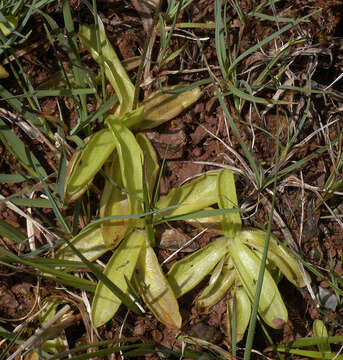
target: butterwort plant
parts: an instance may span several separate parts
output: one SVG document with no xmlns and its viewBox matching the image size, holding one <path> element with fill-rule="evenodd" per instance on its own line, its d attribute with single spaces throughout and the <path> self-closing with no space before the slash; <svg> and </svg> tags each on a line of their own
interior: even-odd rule
<svg viewBox="0 0 343 360">
<path fill-rule="evenodd" d="M 196 299 L 196 305 L 200 308 L 212 306 L 220 300 L 230 291 L 231 297 L 227 305 L 227 323 L 229 340 L 230 344 L 234 335 L 237 343 L 242 339 L 249 322 L 256 289 L 261 261 L 267 235 L 265 231 L 255 228 L 242 228 L 241 216 L 239 211 L 234 176 L 230 170 L 223 170 L 218 174 L 216 190 L 218 207 L 222 209 L 231 209 L 235 211 L 221 215 L 221 221 L 214 220 L 218 227 L 218 232 L 224 235 L 208 245 L 175 263 L 167 274 L 168 280 L 177 297 L 184 295 L 202 281 L 207 275 L 211 274 L 209 283 Z M 268 251 L 268 262 L 264 272 L 263 285 L 258 310 L 259 314 L 266 324 L 275 329 L 281 328 L 287 322 L 288 316 L 287 310 L 272 274 L 278 270 L 291 282 L 298 287 L 305 287 L 305 280 L 296 259 L 292 256 L 271 235 Z M 235 334 L 233 334 L 232 322 L 234 310 L 236 319 Z"/>
</svg>

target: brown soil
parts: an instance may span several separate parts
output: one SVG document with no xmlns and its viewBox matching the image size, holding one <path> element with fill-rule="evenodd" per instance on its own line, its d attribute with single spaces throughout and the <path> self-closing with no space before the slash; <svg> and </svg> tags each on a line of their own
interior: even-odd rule
<svg viewBox="0 0 343 360">
<path fill-rule="evenodd" d="M 252 152 L 268 178 L 275 164 L 276 145 L 274 136 L 279 132 L 280 141 L 284 146 L 291 135 L 288 131 L 298 127 L 307 105 L 307 94 L 286 90 L 279 99 L 289 100 L 289 105 L 281 108 L 272 107 L 265 113 L 265 105 L 244 105 L 239 112 L 233 108 L 233 96 L 226 98 L 240 132 L 240 140 L 226 124 L 224 115 L 215 96 L 213 85 L 207 87 L 197 104 L 171 122 L 147 132 L 161 159 L 166 156 L 166 163 L 160 189 L 162 195 L 197 174 L 229 165 L 235 169 L 240 207 L 248 209 L 244 216 L 244 226 L 267 226 L 273 185 L 259 193 L 248 178 L 242 162 L 228 150 L 219 139 L 227 144 L 247 161 L 239 143 L 241 139 Z M 294 239 L 304 260 L 327 277 L 332 270 L 342 276 L 343 224 L 333 218 L 325 218 L 333 213 L 342 217 L 342 170 L 335 170 L 342 159 L 342 132 L 343 80 L 339 80 L 329 89 L 333 92 L 327 95 L 313 94 L 309 115 L 296 141 L 298 145 L 292 156 L 285 164 L 280 163 L 282 169 L 309 156 L 308 161 L 301 167 L 280 178 L 278 183 L 275 210 L 282 222 L 274 218 L 272 232 L 280 239 Z M 261 72 L 254 72 L 274 55 L 278 49 L 292 37 L 305 39 L 306 51 L 301 48 L 305 43 L 294 44 L 290 49 L 288 74 L 295 81 L 290 85 L 307 88 L 308 84 L 306 75 L 312 71 L 312 88 L 322 89 L 331 84 L 342 72 L 343 60 L 342 15 L 343 5 L 341 1 L 314 0 L 304 5 L 304 1 L 283 1 L 275 3 L 276 13 L 281 17 L 300 17 L 322 8 L 310 20 L 293 28 L 248 57 L 240 64 L 237 73 L 250 72 L 252 80 Z M 24 273 L 25 268 L 10 269 L 4 266 L 0 270 L 0 318 L 4 320 L 3 326 L 10 331 L 36 311 L 37 298 L 54 296 L 77 302 L 72 296 L 49 282 Z M 333 310 L 322 298 L 321 307 L 317 309 L 307 290 L 295 288 L 284 279 L 279 286 L 289 312 L 289 321 L 282 330 L 269 332 L 276 344 L 312 334 L 312 321 L 320 317 L 325 323 L 330 335 L 343 335 L 343 308 L 339 302 Z M 213 76 L 221 78 L 215 47 L 214 29 L 186 29 L 201 40 L 202 53 L 196 41 L 190 40 L 183 54 L 161 68 L 152 64 L 150 76 L 154 82 L 142 88 L 146 94 L 158 88 L 158 79 L 166 76 L 170 85 L 180 82 L 194 82 L 208 77 L 203 55 L 212 68 Z M 115 1 L 98 1 L 98 10 L 103 20 L 109 38 L 122 60 L 140 55 L 146 37 L 141 19 L 131 2 Z M 182 334 L 201 338 L 216 344 L 226 350 L 226 299 L 200 313 L 191 305 L 204 283 L 179 300 L 183 323 Z M 48 80 L 58 69 L 56 58 L 40 21 L 37 17 L 31 26 L 36 30 L 23 45 L 24 50 L 30 43 L 39 45 L 19 58 L 34 88 Z M 129 313 L 122 330 L 121 338 L 136 336 L 144 342 L 152 342 L 179 351 L 181 344 L 175 339 L 179 332 L 165 327 L 151 316 L 137 317 Z M 230 43 L 238 45 L 240 54 L 277 30 L 274 22 L 248 17 L 245 26 L 241 23 L 234 8 L 228 3 L 227 20 L 230 25 Z M 63 98 L 41 99 L 42 111 L 45 117 L 51 116 L 60 117 L 59 109 L 69 129 L 77 123 L 77 113 L 71 100 Z M 214 4 L 206 0 L 199 0 L 183 11 L 178 22 L 214 22 Z M 165 236 L 165 242 L 155 249 L 160 260 L 166 259 L 181 242 L 191 238 L 200 231 L 178 222 L 173 225 L 179 235 L 175 245 Z M 32 140 L 14 124 L 12 129 L 17 132 L 51 173 L 57 157 L 40 140 Z M 122 307 L 119 314 L 99 330 L 100 339 L 112 339 L 118 337 L 126 312 Z M 26 172 L 2 144 L 0 148 L 1 173 Z M 1 202 L 1 218 L 26 234 L 26 221 Z M 79 23 L 92 22 L 92 16 L 82 3 L 71 1 L 76 28 Z M 167 272 L 173 262 L 207 243 L 214 237 L 207 232 L 164 267 Z M 0 184 L 0 192 L 5 198 L 31 187 L 29 182 L 15 184 Z M 1 237 L 0 246 L 18 255 L 30 252 L 28 247 Z M 70 346 L 84 336 L 84 326 L 77 321 L 66 334 Z M 185 44 L 185 32 L 178 28 L 170 44 L 169 54 Z M 58 1 L 44 9 L 63 27 L 63 17 Z M 269 345 L 259 325 L 253 349 L 260 352 Z M 312 286 L 316 295 L 322 289 L 331 289 L 322 279 L 312 276 Z M 1 83 L 14 94 L 22 93 L 17 82 L 10 78 Z M 94 70 L 96 66 L 87 51 L 80 48 L 82 62 Z M 21 336 L 27 339 L 39 322 L 35 320 L 29 323 Z M 70 66 L 67 55 L 56 41 L 57 52 L 66 67 Z M 330 176 L 334 176 L 336 195 L 324 190 Z M 246 15 L 253 7 L 253 1 L 237 1 Z M 331 150 L 320 154 L 315 153 L 336 138 L 338 142 Z M 46 244 L 46 238 L 35 228 L 37 247 Z M 56 222 L 52 209 L 40 210 L 48 221 Z M 315 134 L 310 141 L 302 142 L 307 136 L 334 120 L 338 121 Z M 274 94 L 273 90 L 266 88 L 256 96 L 271 98 Z M 89 95 L 89 112 L 96 110 L 96 99 Z M 65 210 L 66 221 L 71 224 L 73 207 Z M 170 227 L 166 226 L 156 230 L 158 240 Z M 159 46 L 158 35 L 152 56 L 156 59 Z M 95 209 L 100 194 L 95 191 L 92 195 Z M 151 359 L 160 358 L 155 354 L 145 356 Z M 38 215 L 33 209 L 34 217 L 40 222 Z M 273 15 L 269 7 L 265 13 Z M 80 310 L 74 304 L 74 313 Z M 1 102 L 1 107 L 6 108 L 5 102 Z M 135 75 L 136 68 L 129 73 Z M 90 217 L 95 218 L 95 210 Z M 256 353 L 255 358 L 263 358 Z"/>
</svg>

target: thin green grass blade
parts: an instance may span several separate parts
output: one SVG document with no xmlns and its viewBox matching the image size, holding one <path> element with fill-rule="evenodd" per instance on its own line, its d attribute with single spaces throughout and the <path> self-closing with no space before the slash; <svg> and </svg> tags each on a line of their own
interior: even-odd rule
<svg viewBox="0 0 343 360">
<path fill-rule="evenodd" d="M 70 2 L 69 0 L 62 0 L 62 7 L 65 27 L 67 32 L 67 37 L 71 50 L 68 54 L 72 64 L 73 72 L 75 76 L 76 87 L 85 88 L 85 77 L 84 73 L 80 59 L 80 55 L 78 49 L 77 43 L 74 26 L 71 13 Z M 81 116 L 81 120 L 87 116 L 87 98 L 83 93 L 80 97 L 81 107 L 82 107 Z"/>
<path fill-rule="evenodd" d="M 176 22 L 181 10 L 182 5 L 183 1 L 179 1 L 176 8 L 176 12 L 174 16 L 173 17 L 171 28 L 168 33 L 168 35 L 163 42 L 160 54 L 158 61 L 161 65 L 165 64 L 169 61 L 168 58 L 172 57 L 170 56 L 166 58 L 165 59 L 165 55 L 167 50 L 170 46 L 171 37 L 172 37 L 175 28 Z M 161 22 L 161 29 L 163 28 L 165 23 L 164 22 L 160 17 Z M 173 57 L 173 58 L 177 56 L 177 55 Z M 159 13 L 159 18 L 160 16 L 160 14 Z"/>
<path fill-rule="evenodd" d="M 94 352 L 83 354 L 81 355 L 68 358 L 68 360 L 79 360 L 96 359 L 94 358 L 103 359 L 107 357 L 107 355 L 108 355 L 120 352 L 123 352 L 123 356 L 127 356 L 125 350 L 129 350 L 134 349 L 138 347 L 142 347 L 142 348 L 146 347 L 146 352 L 143 354 L 155 352 L 154 348 L 154 344 L 140 344 L 138 345 L 128 345 L 113 347 L 96 351 Z M 134 352 L 134 356 L 136 356 Z"/>
<path fill-rule="evenodd" d="M 14 132 L 8 127 L 4 121 L 0 117 L 0 138 L 3 143 L 6 147 L 20 163 L 24 166 L 26 170 L 30 172 L 33 176 L 38 177 L 35 167 L 43 177 L 47 177 L 47 173 L 36 157 L 28 150 L 24 144 Z M 2 91 L 0 90 L 0 95 Z"/>
<path fill-rule="evenodd" d="M 224 112 L 225 117 L 228 121 L 231 128 L 237 137 L 240 144 L 245 154 L 254 173 L 256 180 L 257 186 L 260 188 L 262 184 L 262 175 L 253 155 L 252 154 L 244 142 L 241 138 L 240 133 L 227 107 L 225 103 L 224 98 L 220 90 L 218 88 L 216 94 L 220 104 Z"/>
<path fill-rule="evenodd" d="M 254 299 L 252 307 L 251 318 L 249 325 L 247 337 L 244 354 L 244 360 L 250 360 L 253 342 L 255 334 L 255 329 L 258 311 L 259 302 L 261 296 L 265 270 L 268 252 L 269 243 L 271 235 L 271 229 L 273 221 L 273 213 L 275 205 L 276 190 L 278 174 L 279 166 L 279 152 L 278 141 L 276 144 L 276 163 L 275 167 L 276 169 L 276 173 L 274 179 L 273 193 L 271 210 L 269 216 L 268 224 L 267 228 L 265 241 L 258 278 Z M 277 121 L 277 135 L 279 132 L 279 125 Z"/>
<path fill-rule="evenodd" d="M 95 291 L 95 284 L 91 281 L 83 279 L 56 269 L 51 268 L 51 267 L 31 262 L 30 260 L 19 257 L 13 254 L 2 248 L 0 248 L 0 253 L 6 257 L 10 259 L 11 262 L 23 264 L 28 266 L 33 267 L 43 272 L 39 276 L 62 283 L 68 286 L 71 286 L 89 291 Z M 8 265 L 10 262 L 2 261 L 3 264 Z M 32 272 L 27 272 L 35 276 L 39 275 Z M 14 266 L 14 269 L 17 269 L 17 266 Z"/>
<path fill-rule="evenodd" d="M 279 37 L 282 34 L 313 16 L 313 15 L 317 14 L 322 11 L 321 10 L 317 10 L 299 19 L 295 20 L 291 23 L 288 24 L 282 28 L 278 31 L 274 33 L 269 36 L 248 49 L 235 59 L 230 66 L 227 72 L 227 77 L 242 60 L 254 52 L 258 49 L 262 47 L 274 39 Z"/>
<path fill-rule="evenodd" d="M 178 2 L 174 1 L 168 1 L 168 7 L 165 15 L 167 19 L 167 21 L 169 21 L 175 17 L 178 12 Z M 184 0 L 180 1 L 180 2 L 182 5 L 181 10 L 183 10 L 189 6 L 190 5 L 191 5 L 194 0 L 189 0 L 185 2 Z"/>
<path fill-rule="evenodd" d="M 11 184 L 20 183 L 22 182 L 31 180 L 31 178 L 20 174 L 6 174 L 2 173 L 1 175 L 0 173 L 0 183 L 4 183 Z"/>
<path fill-rule="evenodd" d="M 62 142 L 58 169 L 57 177 L 56 182 L 56 190 L 59 196 L 62 203 L 64 203 L 64 188 L 66 176 L 67 168 L 67 160 L 65 147 L 64 142 Z"/>
<path fill-rule="evenodd" d="M 96 33 L 97 51 L 99 55 L 100 74 L 101 80 L 102 96 L 104 101 L 106 101 L 106 81 L 105 74 L 104 57 L 102 51 L 101 41 L 99 29 L 100 29 L 99 25 L 99 21 L 101 24 L 101 20 L 98 15 L 97 8 L 97 4 L 96 0 L 93 0 L 92 3 L 94 19 L 95 31 Z"/>
<path fill-rule="evenodd" d="M 5 348 L 0 356 L 0 360 L 4 360 L 6 356 L 12 348 L 16 343 L 21 343 L 21 341 L 19 341 L 20 337 L 24 329 L 23 327 L 22 329 L 15 334 L 13 336 L 10 340 L 9 344 Z"/>
<path fill-rule="evenodd" d="M 278 345 L 286 350 L 289 349 L 301 347 L 316 346 L 321 344 L 324 345 L 338 343 L 342 343 L 343 341 L 343 336 L 339 336 L 319 337 L 313 336 L 311 337 L 307 337 L 295 339 L 294 341 L 291 341 L 284 344 Z M 265 350 L 268 351 L 272 349 L 272 347 L 269 347 Z"/>
<path fill-rule="evenodd" d="M 50 203 L 52 209 L 57 219 L 66 233 L 71 236 L 71 232 L 59 208 L 57 203 L 52 195 L 50 190 L 48 186 L 43 187 L 43 191 L 46 195 L 47 196 Z M 37 173 L 42 184 L 47 185 L 41 174 L 35 165 L 35 170 Z"/>
<path fill-rule="evenodd" d="M 45 90 L 34 90 L 26 92 L 23 94 L 15 95 L 2 99 L 6 101 L 14 99 L 28 98 L 49 97 L 64 96 L 69 97 L 77 95 L 82 95 L 95 94 L 97 89 L 93 88 L 86 88 L 88 89 L 80 88 L 75 88 L 71 89 L 67 89 Z"/>
<path fill-rule="evenodd" d="M 11 198 L 9 201 L 14 204 L 18 206 L 26 207 L 39 208 L 52 208 L 52 206 L 49 200 L 47 199 L 38 199 L 32 198 L 34 199 L 28 198 Z"/>
<path fill-rule="evenodd" d="M 0 96 L 1 98 L 5 98 L 9 99 L 7 101 L 12 108 L 16 111 L 30 124 L 32 123 L 36 128 L 44 134 L 47 135 L 46 131 L 43 125 L 39 120 L 32 112 L 28 111 L 26 107 L 22 105 L 22 104 L 19 100 L 14 98 L 13 94 L 11 93 L 0 84 Z"/>
<path fill-rule="evenodd" d="M 214 4 L 215 6 L 214 13 L 215 11 L 215 22 L 216 26 L 215 33 L 215 41 L 218 61 L 221 72 L 224 79 L 228 77 L 228 62 L 225 43 L 225 32 L 224 25 L 222 17 L 222 0 L 215 0 Z"/>
<path fill-rule="evenodd" d="M 179 215 L 166 216 L 162 216 L 156 223 L 157 224 L 164 222 L 175 221 L 193 219 L 207 218 L 207 217 L 223 215 L 227 214 L 231 214 L 239 212 L 239 209 L 235 208 L 233 209 L 222 209 L 202 210 L 193 212 Z M 161 209 L 157 211 L 160 212 L 166 211 L 170 208 L 164 208 L 166 209 Z"/>
<path fill-rule="evenodd" d="M 343 355 L 340 355 L 332 353 L 324 353 L 317 351 L 306 350 L 296 349 L 287 349 L 282 346 L 283 345 L 279 345 L 275 347 L 275 350 L 279 352 L 283 352 L 289 354 L 294 354 L 300 356 L 304 358 L 310 358 L 326 360 L 332 359 L 337 360 L 343 360 Z"/>
<path fill-rule="evenodd" d="M 240 90 L 236 87 L 229 81 L 226 84 L 231 93 L 239 98 L 255 103 L 266 104 L 274 104 L 285 105 L 289 104 L 289 101 L 281 100 L 267 99 L 251 95 L 244 92 Z M 222 95 L 226 96 L 230 93 L 225 93 Z"/>
<path fill-rule="evenodd" d="M 5 221 L 1 219 L 0 220 L 0 235 L 7 238 L 12 240 L 18 243 L 22 243 L 26 241 L 27 238 L 25 234 L 24 234 L 16 228 L 9 224 Z"/>
<path fill-rule="evenodd" d="M 101 107 L 91 114 L 81 123 L 81 122 L 73 128 L 70 132 L 71 135 L 74 135 L 81 130 L 87 126 L 91 123 L 100 118 L 112 109 L 118 101 L 118 97 L 116 95 L 112 95 L 106 102 L 101 105 Z"/>
</svg>

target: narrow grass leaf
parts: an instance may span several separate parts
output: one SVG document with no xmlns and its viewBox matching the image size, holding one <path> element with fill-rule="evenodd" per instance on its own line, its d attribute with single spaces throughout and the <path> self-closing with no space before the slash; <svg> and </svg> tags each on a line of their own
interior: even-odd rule
<svg viewBox="0 0 343 360">
<path fill-rule="evenodd" d="M 225 32 L 224 25 L 222 17 L 222 0 L 214 0 L 215 9 L 214 7 L 216 29 L 215 27 L 215 40 L 217 56 L 218 61 L 221 72 L 223 77 L 226 78 L 228 73 L 228 65 L 226 49 L 225 42 Z"/>
<path fill-rule="evenodd" d="M 87 117 L 84 121 L 78 123 L 70 132 L 71 135 L 74 135 L 81 130 L 86 127 L 93 122 L 100 118 L 111 110 L 115 105 L 118 101 L 117 95 L 113 95 L 105 102 L 94 112 Z"/>
<path fill-rule="evenodd" d="M 334 353 L 322 353 L 318 351 L 307 350 L 295 349 L 289 349 L 285 348 L 281 345 L 277 345 L 275 348 L 275 351 L 282 352 L 289 354 L 294 354 L 300 356 L 305 359 L 310 358 L 326 360 L 332 359 L 337 360 L 343 360 L 343 355 L 339 355 Z"/>
<path fill-rule="evenodd" d="M 34 168 L 37 167 L 38 170 L 43 177 L 47 177 L 47 173 L 36 157 L 28 150 L 24 144 L 14 132 L 8 127 L 4 121 L 0 117 L 0 138 L 6 147 L 19 162 L 24 166 L 26 170 L 30 172 L 33 176 L 38 177 L 38 176 Z"/>
<path fill-rule="evenodd" d="M 286 25 L 278 31 L 270 35 L 266 38 L 262 40 L 244 52 L 233 61 L 230 66 L 227 73 L 229 75 L 244 58 L 245 58 L 274 39 L 279 37 L 282 34 L 286 32 L 292 28 L 303 22 L 314 15 L 320 12 L 322 10 L 317 10 L 299 19 L 294 20 L 293 22 Z"/>
<path fill-rule="evenodd" d="M 222 219 L 222 215 L 233 213 L 238 211 L 238 209 L 208 209 L 182 214 L 182 212 L 180 215 L 164 216 L 161 217 L 160 221 L 156 221 L 156 223 L 171 221 L 175 221 L 182 220 L 186 221 L 190 220 L 190 224 L 194 220 L 201 219 L 205 219 L 205 223 L 207 218 L 215 218 L 215 229 L 216 227 L 216 222 L 218 225 L 219 232 L 223 232 L 220 229 L 220 224 Z M 158 210 L 157 212 L 159 215 L 163 215 L 163 212 L 168 212 L 172 211 L 173 212 L 181 206 L 171 206 L 171 207 L 163 209 Z"/>
<path fill-rule="evenodd" d="M 26 259 L 17 256 L 9 252 L 4 249 L 0 248 L 0 253 L 10 259 L 11 263 L 12 262 L 23 264 L 28 266 L 33 267 L 41 271 L 43 274 L 38 275 L 44 277 L 48 279 L 63 283 L 63 284 L 90 291 L 94 291 L 95 285 L 92 281 L 82 279 L 73 275 L 65 273 L 62 271 L 43 265 L 36 263 L 34 263 L 28 259 Z M 37 276 L 38 274 L 34 274 Z"/>
<path fill-rule="evenodd" d="M 216 94 L 220 104 L 224 112 L 226 118 L 231 128 L 237 137 L 240 144 L 245 154 L 254 173 L 256 180 L 258 186 L 260 187 L 262 183 L 262 180 L 259 168 L 258 168 L 257 164 L 253 155 L 250 151 L 247 146 L 241 138 L 240 133 L 228 109 L 226 105 L 222 94 L 220 90 L 217 90 Z"/>
<path fill-rule="evenodd" d="M 14 204 L 18 206 L 26 207 L 39 208 L 52 208 L 51 202 L 47 199 L 37 198 L 39 199 L 31 198 L 11 198 L 9 201 Z"/>
<path fill-rule="evenodd" d="M 70 4 L 69 0 L 62 0 L 62 7 L 65 27 L 67 32 L 67 40 L 69 44 L 70 52 L 69 50 L 68 55 L 71 61 L 73 71 L 75 78 L 76 87 L 85 88 L 85 79 L 84 70 L 83 70 L 78 49 L 77 41 L 71 10 Z M 81 120 L 87 116 L 87 100 L 85 94 L 80 94 L 80 100 L 82 108 L 81 114 Z"/>
<path fill-rule="evenodd" d="M 16 228 L 9 224 L 5 221 L 1 219 L 0 220 L 0 235 L 16 242 L 17 243 L 22 244 L 27 238 L 25 234 L 24 234 Z"/>
<path fill-rule="evenodd" d="M 2 173 L 1 175 L 0 173 L 0 182 L 3 183 L 11 184 L 18 183 L 26 181 L 28 181 L 32 178 L 31 177 L 27 177 L 21 174 L 6 174 Z"/>
</svg>

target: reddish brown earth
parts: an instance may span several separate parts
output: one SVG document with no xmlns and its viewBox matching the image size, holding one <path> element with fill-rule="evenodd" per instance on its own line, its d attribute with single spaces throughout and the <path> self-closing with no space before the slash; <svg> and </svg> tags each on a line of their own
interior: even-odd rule
<svg viewBox="0 0 343 360">
<path fill-rule="evenodd" d="M 309 156 L 339 135 L 339 145 L 334 148 L 332 154 L 313 155 L 305 165 L 280 179 L 276 200 L 275 209 L 298 246 L 301 256 L 325 276 L 329 276 L 328 271 L 333 270 L 342 276 L 343 227 L 334 219 L 322 219 L 330 214 L 328 207 L 337 215 L 343 215 L 342 194 L 342 169 L 335 174 L 338 194 L 331 195 L 322 191 L 330 175 L 335 171 L 332 159 L 342 158 L 342 132 L 343 80 L 339 80 L 331 87 L 332 95 L 312 95 L 311 113 L 298 137 L 297 144 L 322 126 L 336 119 L 337 123 L 316 135 L 307 143 L 297 146 L 292 158 L 285 166 Z M 214 94 L 215 88 L 209 84 L 198 103 L 171 122 L 147 132 L 161 159 L 166 155 L 166 164 L 161 184 L 161 195 L 195 175 L 229 165 L 244 172 L 242 164 L 218 139 L 222 140 L 246 159 L 236 135 L 226 126 L 224 115 Z M 279 48 L 292 36 L 305 38 L 309 53 L 296 52 L 303 44 L 294 45 L 290 51 L 292 62 L 288 68 L 294 79 L 294 86 L 307 87 L 305 74 L 313 70 L 312 82 L 321 90 L 332 83 L 343 71 L 342 2 L 315 0 L 304 5 L 304 1 L 282 1 L 275 4 L 279 17 L 301 17 L 320 8 L 323 10 L 312 16 L 310 21 L 299 25 L 263 47 L 263 51 L 253 53 L 239 65 L 238 74 L 248 70 L 255 78 L 253 67 L 273 56 L 275 47 Z M 266 107 L 245 105 L 238 114 L 233 112 L 241 137 L 266 171 L 275 164 L 276 142 L 262 130 L 276 134 L 279 120 L 280 141 L 286 145 L 289 122 L 293 128 L 297 126 L 305 110 L 307 95 L 287 91 L 280 97 L 296 104 L 283 107 L 278 114 L 275 107 L 260 117 Z M 37 297 L 56 296 L 71 299 L 70 295 L 49 282 L 23 273 L 24 268 L 11 269 L 0 266 L 0 318 L 4 327 L 10 331 L 36 311 Z M 325 323 L 330 335 L 343 335 L 343 307 L 339 303 L 334 311 L 321 306 L 320 311 L 315 306 L 307 290 L 295 288 L 283 279 L 279 287 L 289 311 L 289 321 L 281 331 L 268 330 L 276 344 L 312 334 L 312 321 L 320 317 Z M 221 78 L 216 55 L 214 30 L 190 29 L 191 33 L 201 39 L 203 55 L 195 41 L 190 40 L 184 53 L 161 68 L 153 64 L 150 76 L 154 82 L 142 88 L 146 94 L 158 88 L 158 79 L 166 75 L 170 85 L 180 82 L 194 82 L 208 77 L 202 54 L 213 69 L 214 76 Z M 104 22 L 108 36 L 122 60 L 140 55 L 146 37 L 140 16 L 130 2 L 112 1 L 98 1 L 98 10 Z M 179 300 L 183 323 L 182 334 L 203 338 L 226 349 L 226 299 L 200 313 L 191 305 L 204 283 Z M 19 58 L 34 88 L 42 84 L 58 69 L 56 60 L 41 23 L 37 17 L 34 32 L 22 46 L 26 48 L 30 44 L 39 44 L 36 48 Z M 123 327 L 122 338 L 135 336 L 145 342 L 152 342 L 176 350 L 181 348 L 176 339 L 178 332 L 167 328 L 152 317 L 139 317 L 129 314 Z M 229 42 L 238 44 L 240 54 L 277 30 L 275 23 L 249 17 L 244 27 L 232 7 L 228 2 L 227 20 L 230 26 Z M 244 175 L 236 174 L 240 207 L 251 208 L 244 215 L 246 226 L 267 225 L 270 212 L 268 206 L 272 198 L 269 191 L 258 193 Z M 214 3 L 200 0 L 182 12 L 178 22 L 214 22 Z M 181 237 L 175 243 L 169 239 L 155 249 L 161 262 L 182 242 L 200 232 L 187 224 L 172 224 Z M 45 145 L 28 137 L 14 125 L 12 130 L 19 133 L 30 148 L 52 172 L 51 165 L 56 165 L 56 157 Z M 117 338 L 127 309 L 122 308 L 116 317 L 98 330 L 101 339 Z M 1 144 L 0 149 L 1 173 L 13 173 L 24 170 Z M 63 118 L 70 129 L 77 122 L 77 114 L 69 99 L 58 98 Z M 26 225 L 24 220 L 1 203 L 1 218 L 25 233 Z M 73 0 L 72 5 L 75 24 L 92 22 L 92 16 L 83 4 Z M 167 271 L 175 260 L 206 244 L 213 238 L 213 234 L 205 233 L 191 246 L 163 267 Z M 80 321 L 65 332 L 71 348 L 83 336 L 84 328 Z M 59 117 L 57 99 L 51 98 L 41 100 L 43 114 Z M 29 252 L 28 248 L 2 237 L 0 246 L 18 255 Z M 30 183 L 4 184 L 0 188 L 0 194 L 8 197 L 28 187 Z M 50 5 L 46 10 L 63 27 L 63 19 L 59 1 Z M 171 43 L 170 51 L 178 49 L 185 43 L 184 32 L 177 29 Z M 260 352 L 269 345 L 258 325 L 254 346 Z M 1 83 L 14 94 L 22 93 L 16 81 L 9 78 Z M 328 284 L 312 275 L 312 286 L 315 292 L 328 288 Z M 281 222 L 273 221 L 272 232 L 280 239 L 285 239 Z M 82 62 L 92 69 L 96 67 L 89 54 L 80 47 Z M 254 5 L 249 1 L 237 1 L 246 15 Z M 38 323 L 30 321 L 22 336 L 28 338 Z M 67 56 L 56 42 L 58 53 L 66 67 L 70 66 Z M 257 96 L 271 98 L 275 93 L 267 88 Z M 40 210 L 50 221 L 55 222 L 54 214 L 49 210 Z M 89 113 L 96 109 L 95 99 L 89 95 Z M 46 243 L 45 238 L 36 231 L 38 247 Z M 73 208 L 68 208 L 64 215 L 70 225 Z M 158 239 L 168 227 L 163 226 L 155 231 Z M 94 210 L 99 199 L 99 191 L 93 194 Z M 157 36 L 153 54 L 156 60 L 159 44 Z M 228 97 L 229 108 L 233 111 L 232 97 Z M 157 354 L 145 356 L 152 359 L 159 358 Z M 102 185 L 100 179 L 97 185 L 100 190 Z M 75 314 L 80 309 L 74 305 Z M 107 254 L 101 260 L 109 259 Z M 263 358 L 256 353 L 255 358 Z M 273 15 L 268 7 L 267 13 Z M 136 68 L 130 74 L 135 75 Z"/>
</svg>

